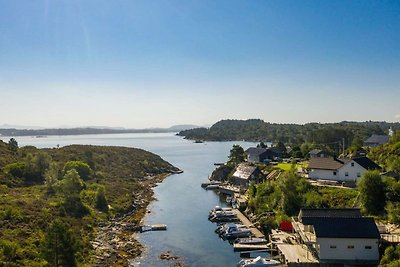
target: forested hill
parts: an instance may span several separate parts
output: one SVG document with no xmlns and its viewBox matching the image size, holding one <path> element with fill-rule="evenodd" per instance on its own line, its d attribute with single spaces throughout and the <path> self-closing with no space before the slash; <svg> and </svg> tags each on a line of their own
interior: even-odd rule
<svg viewBox="0 0 400 267">
<path fill-rule="evenodd" d="M 57 149 L 38 149 L 32 146 L 18 148 L 16 140 L 12 139 L 7 143 L 0 141 L 0 266 L 33 266 L 37 267 L 54 266 L 115 266 L 106 262 L 104 247 L 115 252 L 117 245 L 109 243 L 113 239 L 123 240 L 127 243 L 134 244 L 133 236 L 114 229 L 112 235 L 104 235 L 100 243 L 102 247 L 99 251 L 95 250 L 91 243 L 101 231 L 95 226 L 108 223 L 110 219 L 118 218 L 128 212 L 135 211 L 132 216 L 126 218 L 137 224 L 145 212 L 145 208 L 152 197 L 151 186 L 165 178 L 169 174 L 179 170 L 155 154 L 140 149 L 121 147 L 78 145 L 67 146 Z M 124 254 L 132 258 L 140 253 L 140 245 L 135 245 L 134 249 L 117 248 Z M 127 260 L 121 258 L 118 266 L 127 266 Z M 108 236 L 112 237 L 109 241 Z"/>
<path fill-rule="evenodd" d="M 291 144 L 300 144 L 306 142 L 325 143 L 341 141 L 344 137 L 347 144 L 351 144 L 355 138 L 363 140 L 373 134 L 386 134 L 391 126 L 393 130 L 400 130 L 400 123 L 376 122 L 371 121 L 363 122 L 347 122 L 347 121 L 336 123 L 310 123 L 302 125 L 298 124 L 280 124 L 265 122 L 259 119 L 251 119 L 249 120 L 222 120 L 216 123 L 209 128 L 198 128 L 179 132 L 178 135 L 183 136 L 187 139 L 195 140 L 216 141 L 237 141 L 241 140 L 252 141 L 269 141 L 276 142 L 280 141 Z"/>
</svg>

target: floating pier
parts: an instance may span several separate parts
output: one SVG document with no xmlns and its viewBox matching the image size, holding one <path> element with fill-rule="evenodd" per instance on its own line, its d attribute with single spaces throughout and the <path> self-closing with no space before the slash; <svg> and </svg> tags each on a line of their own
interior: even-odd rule
<svg viewBox="0 0 400 267">
<path fill-rule="evenodd" d="M 155 224 L 153 225 L 146 225 L 142 226 L 141 232 L 154 231 L 163 231 L 167 230 L 167 225 L 165 224 Z"/>
<path fill-rule="evenodd" d="M 148 225 L 130 226 L 131 225 L 125 227 L 127 228 L 125 229 L 129 230 L 141 232 L 154 231 L 163 231 L 167 230 L 167 225 L 165 224 L 156 224 L 152 225 Z"/>
</svg>

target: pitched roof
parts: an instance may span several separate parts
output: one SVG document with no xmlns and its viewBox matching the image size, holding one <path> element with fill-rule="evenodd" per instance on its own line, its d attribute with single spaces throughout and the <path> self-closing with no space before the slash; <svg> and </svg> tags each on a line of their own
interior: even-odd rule
<svg viewBox="0 0 400 267">
<path fill-rule="evenodd" d="M 378 135 L 374 134 L 366 140 L 365 139 L 364 143 L 369 144 L 384 144 L 388 142 L 389 142 L 390 137 L 386 135 Z"/>
<path fill-rule="evenodd" d="M 252 174 L 256 171 L 257 167 L 244 164 L 239 164 L 236 168 L 236 170 L 233 175 L 235 177 L 242 179 L 249 179 Z"/>
<path fill-rule="evenodd" d="M 317 238 L 366 238 L 379 239 L 380 235 L 377 227 L 373 218 L 366 217 L 348 218 L 326 217 L 310 217 L 308 218 L 303 218 L 303 224 L 308 225 L 313 225 L 315 233 Z"/>
<path fill-rule="evenodd" d="M 350 161 L 350 159 L 346 159 L 328 158 L 320 158 L 316 157 L 318 158 L 311 158 L 309 162 L 309 166 L 307 166 L 311 169 L 319 169 L 332 170 L 336 170 L 342 167 L 342 166 Z"/>
<path fill-rule="evenodd" d="M 299 214 L 299 218 L 300 222 L 303 218 L 314 217 L 319 217 L 340 218 L 345 218 L 343 217 L 350 218 L 361 217 L 361 214 L 360 209 L 354 208 L 334 208 L 330 209 L 318 208 L 313 209 L 309 208 L 311 209 L 301 209 L 301 210 Z"/>
<path fill-rule="evenodd" d="M 310 151 L 309 154 L 312 155 L 317 155 L 322 152 L 324 152 L 322 150 L 318 149 L 314 149 Z"/>
<path fill-rule="evenodd" d="M 249 148 L 245 151 L 249 156 L 249 154 L 253 155 L 257 155 L 258 156 L 266 152 L 268 150 L 265 148 L 259 148 L 255 147 L 251 147 Z"/>
<path fill-rule="evenodd" d="M 353 158 L 353 160 L 365 169 L 370 170 L 380 169 L 382 168 L 373 161 L 366 157 L 359 157 L 357 158 Z"/>
</svg>

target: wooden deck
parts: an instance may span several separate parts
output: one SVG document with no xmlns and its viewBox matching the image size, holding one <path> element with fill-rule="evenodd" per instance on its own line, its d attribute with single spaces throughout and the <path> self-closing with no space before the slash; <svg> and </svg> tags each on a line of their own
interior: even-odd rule
<svg viewBox="0 0 400 267">
<path fill-rule="evenodd" d="M 399 244 L 400 242 L 400 235 L 396 234 L 381 234 L 381 240 L 384 242 L 396 244 Z"/>
<path fill-rule="evenodd" d="M 265 236 L 260 230 L 255 227 L 254 226 L 252 222 L 241 212 L 237 209 L 232 210 L 234 211 L 237 217 L 243 225 L 247 226 L 251 231 L 254 237 L 261 238 L 265 238 Z"/>
<path fill-rule="evenodd" d="M 296 263 L 305 264 L 303 263 L 309 264 L 318 263 L 318 261 L 307 248 L 305 245 L 295 244 L 277 244 L 278 251 L 284 256 L 286 265 L 287 264 Z"/>
</svg>

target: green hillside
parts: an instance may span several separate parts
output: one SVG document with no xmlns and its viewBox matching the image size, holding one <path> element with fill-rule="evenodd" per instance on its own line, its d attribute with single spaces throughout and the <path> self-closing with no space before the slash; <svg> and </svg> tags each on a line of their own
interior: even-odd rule
<svg viewBox="0 0 400 267">
<path fill-rule="evenodd" d="M 146 205 L 152 198 L 151 186 L 169 174 L 175 172 L 176 168 L 156 155 L 140 149 L 120 147 L 84 146 L 76 145 L 55 149 L 39 149 L 32 147 L 15 148 L 4 142 L 0 142 L 0 266 L 55 266 L 57 261 L 58 266 L 92 266 L 93 247 L 91 243 L 98 232 L 97 225 L 107 223 L 111 219 L 116 218 L 131 211 L 135 211 L 128 221 L 136 224 L 144 214 Z"/>
</svg>

